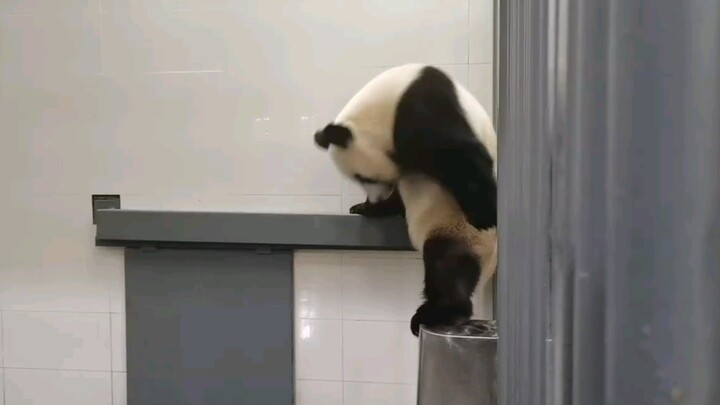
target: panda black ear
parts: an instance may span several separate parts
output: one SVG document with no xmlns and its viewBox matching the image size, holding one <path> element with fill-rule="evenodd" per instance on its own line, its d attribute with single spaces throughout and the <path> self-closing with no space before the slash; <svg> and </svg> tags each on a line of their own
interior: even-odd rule
<svg viewBox="0 0 720 405">
<path fill-rule="evenodd" d="M 331 144 L 345 149 L 352 139 L 353 136 L 351 131 L 345 126 L 333 124 L 329 124 L 322 130 L 316 132 L 314 136 L 315 143 L 323 149 L 327 149 Z"/>
</svg>

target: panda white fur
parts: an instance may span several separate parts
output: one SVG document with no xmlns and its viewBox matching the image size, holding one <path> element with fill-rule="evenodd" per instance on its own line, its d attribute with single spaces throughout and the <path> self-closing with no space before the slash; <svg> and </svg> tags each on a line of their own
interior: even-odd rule
<svg viewBox="0 0 720 405">
<path fill-rule="evenodd" d="M 425 301 L 417 310 L 411 321 L 411 330 L 414 335 L 418 335 L 420 324 L 427 327 L 456 325 L 468 320 L 473 313 L 472 296 L 477 287 L 483 288 L 495 273 L 497 266 L 497 241 L 495 228 L 479 230 L 470 224 L 458 203 L 450 193 L 429 176 L 418 174 L 402 176 L 398 183 L 398 190 L 405 207 L 408 230 L 412 244 L 417 250 L 422 252 L 425 271 L 424 289 L 423 293 Z"/>
<path fill-rule="evenodd" d="M 354 95 L 332 123 L 315 133 L 315 143 L 329 152 L 337 168 L 346 176 L 360 183 L 366 191 L 367 201 L 351 208 L 351 212 L 368 216 L 402 214 L 402 203 L 394 191 L 401 174 L 425 173 L 443 186 L 456 200 L 470 223 L 479 229 L 496 227 L 497 173 L 497 154 L 496 135 L 490 118 L 481 105 L 466 88 L 435 67 L 421 64 L 407 64 L 388 69 L 371 80 Z"/>
</svg>

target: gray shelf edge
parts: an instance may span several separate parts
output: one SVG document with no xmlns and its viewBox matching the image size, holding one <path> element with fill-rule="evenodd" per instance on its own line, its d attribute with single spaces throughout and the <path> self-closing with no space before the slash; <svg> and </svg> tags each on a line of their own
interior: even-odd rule
<svg viewBox="0 0 720 405">
<path fill-rule="evenodd" d="M 101 209 L 96 211 L 96 246 L 179 248 L 228 248 L 232 249 L 253 248 L 272 248 L 298 250 L 302 249 L 325 250 L 363 250 L 412 251 L 405 220 L 401 218 L 367 218 L 351 215 L 278 214 L 221 212 L 162 211 L 115 209 Z"/>
</svg>

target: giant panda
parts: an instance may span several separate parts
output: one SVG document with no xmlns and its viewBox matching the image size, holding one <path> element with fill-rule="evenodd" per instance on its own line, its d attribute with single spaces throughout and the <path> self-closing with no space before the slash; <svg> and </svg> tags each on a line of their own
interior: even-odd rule
<svg viewBox="0 0 720 405">
<path fill-rule="evenodd" d="M 360 184 L 368 195 L 366 201 L 351 208 L 351 213 L 370 216 L 403 215 L 403 206 L 396 190 L 398 180 L 402 174 L 419 173 L 432 177 L 454 197 L 472 225 L 479 229 L 496 227 L 497 173 L 497 155 L 496 136 L 491 119 L 481 105 L 467 89 L 436 67 L 422 64 L 405 64 L 388 69 L 373 78 L 354 95 L 331 123 L 315 133 L 314 140 L 319 147 L 328 150 L 334 163 L 342 174 Z"/>
<path fill-rule="evenodd" d="M 411 321 L 411 332 L 417 337 L 420 325 L 427 327 L 458 325 L 469 319 L 473 313 L 472 296 L 477 288 L 483 288 L 496 272 L 497 266 L 497 245 L 496 228 L 479 230 L 470 224 L 462 209 L 452 195 L 441 185 L 431 177 L 421 174 L 409 174 L 401 177 L 398 182 L 398 193 L 403 202 L 410 239 L 413 247 L 422 253 L 425 272 L 423 294 L 425 301 L 417 310 Z"/>
</svg>

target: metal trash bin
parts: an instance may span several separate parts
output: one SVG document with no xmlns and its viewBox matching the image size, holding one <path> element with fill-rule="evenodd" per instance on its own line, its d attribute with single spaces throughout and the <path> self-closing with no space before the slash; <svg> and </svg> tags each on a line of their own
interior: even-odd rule
<svg viewBox="0 0 720 405">
<path fill-rule="evenodd" d="M 420 356 L 418 387 L 418 405 L 497 405 L 497 321 L 471 320 L 465 326 L 438 328 L 428 330 L 421 327 L 419 336 Z"/>
</svg>

